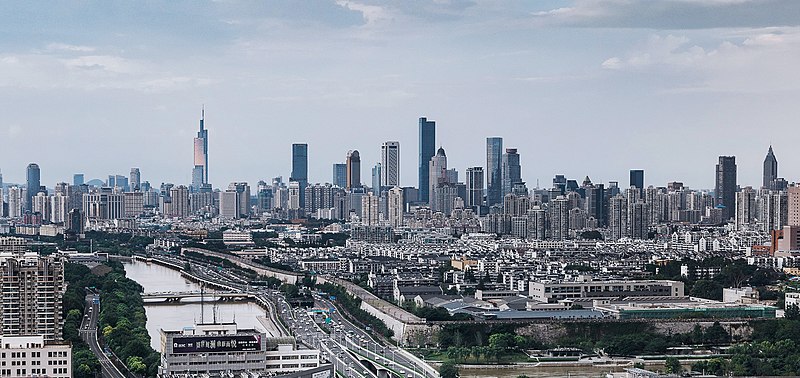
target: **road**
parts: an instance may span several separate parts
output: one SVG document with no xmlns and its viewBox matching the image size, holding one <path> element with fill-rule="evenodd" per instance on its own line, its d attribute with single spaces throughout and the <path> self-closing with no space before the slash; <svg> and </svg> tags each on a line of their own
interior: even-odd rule
<svg viewBox="0 0 800 378">
<path fill-rule="evenodd" d="M 388 346 L 372 338 L 368 331 L 350 322 L 342 316 L 336 305 L 327 299 L 314 294 L 316 308 L 333 309 L 330 323 L 323 324 L 323 318 L 319 316 L 312 316 L 304 309 L 291 307 L 280 291 L 249 286 L 245 278 L 236 271 L 190 260 L 191 272 L 199 278 L 230 287 L 237 291 L 254 295 L 269 306 L 267 314 L 282 336 L 293 335 L 301 343 L 321 351 L 323 359 L 333 363 L 338 376 L 352 378 L 438 378 L 438 372 L 425 362 L 413 356 L 408 352 L 394 346 Z M 380 377 L 361 361 L 369 361 L 372 366 L 385 372 Z M 173 258 L 181 266 L 186 260 Z M 325 327 L 328 332 L 324 331 L 321 326 Z"/>
<path fill-rule="evenodd" d="M 98 359 L 101 365 L 101 372 L 103 377 L 110 378 L 125 378 L 125 375 L 112 363 L 107 355 L 102 351 L 97 338 L 99 314 L 100 310 L 99 294 L 90 294 L 85 297 L 86 304 L 86 308 L 79 332 L 83 340 L 89 345 L 90 349 Z"/>
</svg>

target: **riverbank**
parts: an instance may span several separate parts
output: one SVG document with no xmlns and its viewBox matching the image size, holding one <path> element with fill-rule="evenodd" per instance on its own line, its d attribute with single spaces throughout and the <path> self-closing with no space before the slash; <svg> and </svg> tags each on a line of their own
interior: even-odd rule
<svg viewBox="0 0 800 378">
<path fill-rule="evenodd" d="M 144 307 L 147 319 L 146 329 L 151 339 L 150 346 L 153 350 L 160 351 L 160 329 L 171 330 L 179 330 L 185 327 L 204 321 L 234 321 L 243 329 L 247 328 L 254 329 L 264 332 L 269 332 L 257 318 L 262 317 L 268 317 L 267 312 L 254 302 L 240 302 L 210 303 L 202 304 L 198 301 L 171 305 L 167 304 L 149 305 L 145 303 Z M 162 265 L 135 260 L 123 263 L 127 276 L 138 283 L 144 288 L 144 292 L 177 292 L 200 291 L 200 285 L 190 281 L 181 275 L 179 271 Z"/>
</svg>

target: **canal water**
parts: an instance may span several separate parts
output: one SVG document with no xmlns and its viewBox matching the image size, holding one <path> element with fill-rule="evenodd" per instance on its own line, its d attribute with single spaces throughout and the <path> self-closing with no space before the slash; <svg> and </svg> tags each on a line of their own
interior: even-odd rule
<svg viewBox="0 0 800 378">
<path fill-rule="evenodd" d="M 206 302 L 203 306 L 199 300 L 185 300 L 179 304 L 145 304 L 145 310 L 147 317 L 146 327 L 151 339 L 151 347 L 160 352 L 160 329 L 169 330 L 180 330 L 201 321 L 201 307 L 205 322 L 212 322 L 216 313 L 217 322 L 231 322 L 235 320 L 240 329 L 256 329 L 263 332 L 265 328 L 258 322 L 258 317 L 266 316 L 266 312 L 260 307 L 254 303 L 217 303 L 215 312 L 215 304 Z M 139 283 L 144 289 L 144 293 L 163 292 L 199 291 L 201 286 L 182 277 L 179 272 L 159 265 L 137 261 L 124 264 L 127 277 Z"/>
</svg>

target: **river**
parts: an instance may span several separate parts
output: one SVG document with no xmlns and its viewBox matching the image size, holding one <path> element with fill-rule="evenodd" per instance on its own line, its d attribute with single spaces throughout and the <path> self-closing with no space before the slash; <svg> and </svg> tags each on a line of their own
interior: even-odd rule
<svg viewBox="0 0 800 378">
<path fill-rule="evenodd" d="M 151 347 L 160 352 L 160 329 L 171 330 L 180 330 L 187 326 L 191 326 L 201 321 L 201 308 L 204 308 L 204 322 L 212 322 L 216 311 L 218 322 L 231 322 L 235 320 L 239 327 L 243 329 L 256 329 L 263 332 L 264 328 L 257 319 L 266 315 L 265 311 L 259 306 L 251 302 L 245 303 L 219 303 L 214 311 L 215 306 L 207 302 L 204 307 L 197 301 L 175 304 L 145 304 L 145 310 L 147 318 L 146 328 L 151 338 Z M 163 292 L 200 291 L 200 286 L 185 279 L 176 271 L 159 265 L 137 261 L 124 264 L 127 277 L 139 283 L 144 289 L 144 293 Z"/>
<path fill-rule="evenodd" d="M 202 305 L 197 301 L 177 304 L 145 304 L 147 319 L 147 330 L 151 338 L 151 347 L 160 352 L 160 329 L 175 330 L 200 322 Z M 156 264 L 135 261 L 125 264 L 126 276 L 143 286 L 145 293 L 175 291 L 200 291 L 200 286 L 183 278 L 177 271 Z M 518 367 L 511 369 L 490 368 L 468 369 L 461 369 L 461 377 L 466 378 L 515 378 L 523 374 L 533 378 L 603 377 L 610 369 L 596 368 L 542 367 Z M 238 303 L 218 303 L 216 312 L 218 321 L 230 322 L 235 320 L 241 328 L 254 328 L 263 332 L 264 328 L 257 319 L 266 315 L 265 311 L 255 303 Z M 213 321 L 214 306 L 207 302 L 204 307 L 205 311 L 205 322 Z M 620 367 L 610 371 L 623 371 Z"/>
</svg>

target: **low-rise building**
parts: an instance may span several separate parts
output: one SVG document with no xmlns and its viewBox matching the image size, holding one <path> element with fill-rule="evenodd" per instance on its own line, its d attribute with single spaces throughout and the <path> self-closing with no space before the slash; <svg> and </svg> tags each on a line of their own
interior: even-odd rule
<svg viewBox="0 0 800 378">
<path fill-rule="evenodd" d="M 199 324 L 193 327 L 187 327 L 179 331 L 169 331 L 161 330 L 161 365 L 158 372 L 162 376 L 209 374 L 239 373 L 265 374 L 266 340 L 266 334 L 253 330 L 239 330 L 234 322 L 223 324 Z"/>
<path fill-rule="evenodd" d="M 531 281 L 529 285 L 529 295 L 531 299 L 543 302 L 552 302 L 564 299 L 585 298 L 595 297 L 599 298 L 614 297 L 618 298 L 644 296 L 653 296 L 680 297 L 684 296 L 684 283 L 679 281 L 661 280 L 611 280 L 595 281 L 588 277 L 583 276 L 574 281 L 558 280 Z"/>
<path fill-rule="evenodd" d="M 67 378 L 72 377 L 71 354 L 71 347 L 69 343 L 57 342 L 45 342 L 44 336 L 0 336 L 0 376 L 7 377 L 28 377 L 35 376 L 59 378 Z"/>
<path fill-rule="evenodd" d="M 223 232 L 223 243 L 227 246 L 255 246 L 253 239 L 252 233 L 248 231 L 242 231 L 228 230 Z"/>
<path fill-rule="evenodd" d="M 620 320 L 633 319 L 663 319 L 686 318 L 698 318 L 721 319 L 762 318 L 771 319 L 776 317 L 776 307 L 751 304 L 725 303 L 706 299 L 687 297 L 678 298 L 648 297 L 638 297 L 636 298 L 626 298 L 622 300 L 595 300 L 593 304 L 594 309 L 605 313 L 609 316 Z"/>
<path fill-rule="evenodd" d="M 229 374 L 255 376 L 266 376 L 284 373 L 303 371 L 320 367 L 320 351 L 298 348 L 294 338 L 267 338 L 265 333 L 250 329 L 238 329 L 235 323 L 199 324 L 192 327 L 187 327 L 180 331 L 161 331 L 161 364 L 158 375 L 165 377 L 195 375 L 225 376 Z"/>
</svg>

